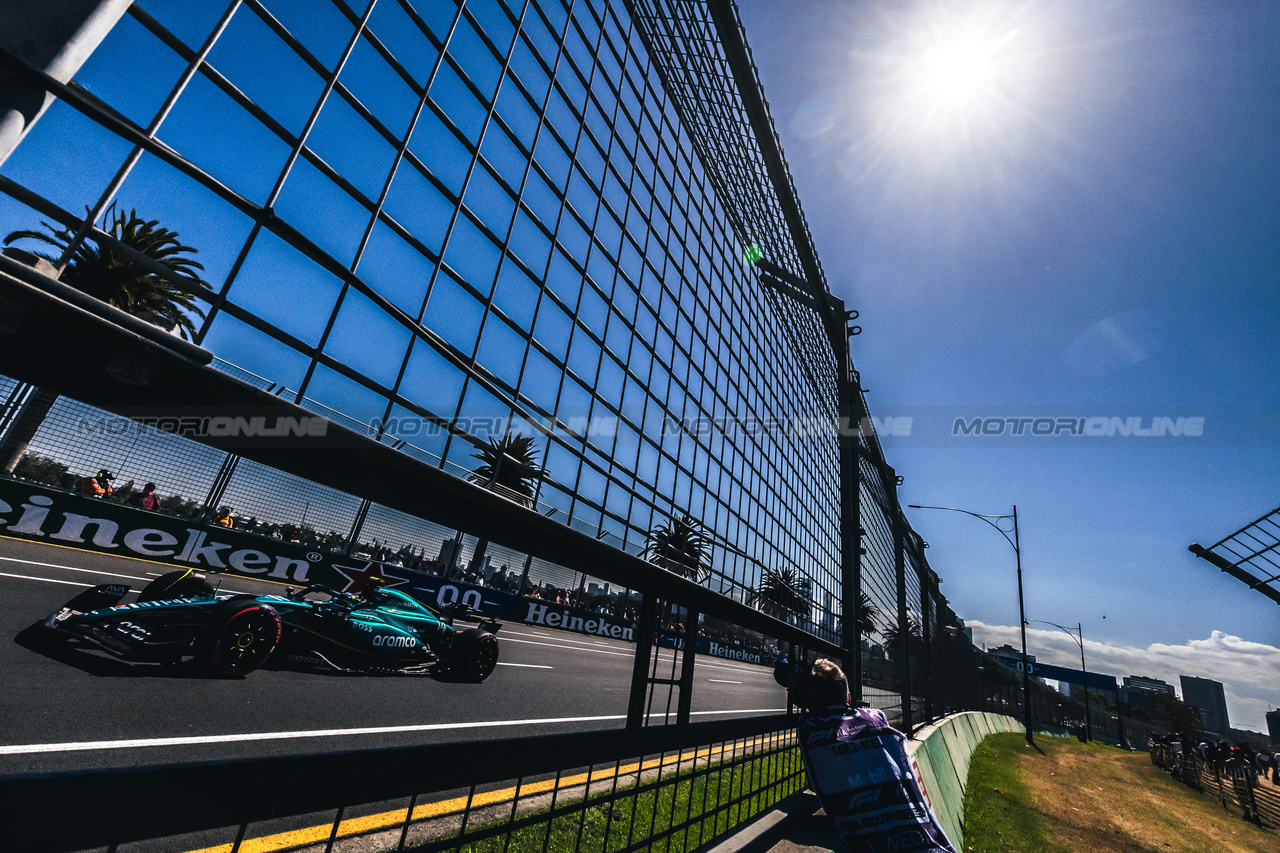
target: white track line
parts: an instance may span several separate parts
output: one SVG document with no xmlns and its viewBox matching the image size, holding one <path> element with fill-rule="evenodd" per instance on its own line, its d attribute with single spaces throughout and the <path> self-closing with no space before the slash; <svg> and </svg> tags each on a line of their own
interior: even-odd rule
<svg viewBox="0 0 1280 853">
<path fill-rule="evenodd" d="M 577 646 L 566 645 L 562 643 L 551 643 L 517 639 L 505 634 L 500 637 L 500 643 L 515 643 L 556 648 L 567 651 L 579 651 L 591 653 L 621 656 L 635 658 L 634 652 L 608 651 L 602 649 L 588 648 Z"/>
<path fill-rule="evenodd" d="M 258 733 L 104 741 L 0 746 L 0 755 L 6 755 L 190 745 L 381 734 L 420 732 L 429 731 L 616 721 L 626 719 L 626 715 L 604 715 L 596 716 L 495 721 L 479 721 L 399 726 Z M 787 710 L 783 708 L 694 711 L 690 716 L 778 713 Z"/>
<path fill-rule="evenodd" d="M 73 585 L 84 588 L 85 583 L 77 581 L 70 581 L 41 577 L 22 575 L 0 572 L 0 577 L 6 577 L 58 584 Z M 56 568 L 62 568 L 102 575 L 141 581 L 148 581 L 148 578 L 84 569 L 77 569 L 73 567 L 52 566 Z M 261 593 L 252 593 L 219 587 L 215 590 L 220 593 L 257 595 Z M 31 565 L 52 565 L 50 564 L 28 563 Z M 11 559 L 0 557 L 0 560 Z M 154 577 L 160 576 L 149 573 Z"/>
<path fill-rule="evenodd" d="M 46 582 L 59 584 L 72 585 L 83 588 L 84 584 L 80 582 L 57 580 L 45 578 L 29 576 L 0 572 L 0 577 L 6 577 L 20 579 L 24 579 L 42 582 Z"/>
<path fill-rule="evenodd" d="M 711 683 L 716 683 L 739 684 L 744 683 L 740 681 L 735 681 L 715 679 L 707 679 Z"/>
<path fill-rule="evenodd" d="M 499 662 L 496 665 L 501 666 L 528 668 L 553 669 L 554 667 L 547 665 L 538 665 L 517 663 Z"/>
<path fill-rule="evenodd" d="M 16 562 L 31 566 L 36 566 L 47 567 L 112 577 L 127 578 L 134 580 L 145 580 L 146 578 L 135 575 L 130 575 L 75 567 L 56 564 L 43 563 L 7 557 L 0 557 L 0 560 L 8 562 Z"/>
</svg>

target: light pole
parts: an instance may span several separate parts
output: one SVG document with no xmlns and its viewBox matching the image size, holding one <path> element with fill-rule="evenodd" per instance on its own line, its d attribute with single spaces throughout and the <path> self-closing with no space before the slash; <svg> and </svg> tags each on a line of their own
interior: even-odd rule
<svg viewBox="0 0 1280 853">
<path fill-rule="evenodd" d="M 1085 659 L 1081 624 L 1078 623 L 1076 633 L 1061 625 L 1044 620 L 1028 620 L 1036 623 L 1050 625 L 1066 633 L 1080 647 L 1083 682 L 1085 697 L 1086 743 L 1092 739 L 1089 691 L 1087 684 L 1087 670 L 1085 666 Z"/>
<path fill-rule="evenodd" d="M 1021 636 L 1023 707 L 1025 738 L 1028 743 L 1034 743 L 1031 718 L 1029 675 L 1029 664 L 1027 655 L 1026 628 L 1022 575 L 1016 505 L 1010 515 L 1001 515 L 981 514 L 959 508 L 908 504 L 909 508 L 954 511 L 966 514 L 982 520 L 998 531 L 1014 549 L 1016 558 L 1019 612 L 1019 617 Z M 995 522 L 1011 518 L 1013 538 L 1009 537 L 1009 533 Z"/>
</svg>

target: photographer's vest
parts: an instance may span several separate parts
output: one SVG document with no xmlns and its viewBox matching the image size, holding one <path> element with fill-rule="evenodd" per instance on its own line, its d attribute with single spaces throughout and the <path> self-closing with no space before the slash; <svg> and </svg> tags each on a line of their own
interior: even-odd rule
<svg viewBox="0 0 1280 853">
<path fill-rule="evenodd" d="M 882 710 L 838 708 L 825 713 L 802 716 L 798 732 L 810 784 L 837 831 L 853 853 L 956 853 L 930 809 L 905 750 L 906 737 L 889 726 Z"/>
</svg>

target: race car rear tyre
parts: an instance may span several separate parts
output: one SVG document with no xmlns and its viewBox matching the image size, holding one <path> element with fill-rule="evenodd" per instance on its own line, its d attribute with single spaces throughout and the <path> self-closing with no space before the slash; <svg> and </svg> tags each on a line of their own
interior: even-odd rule
<svg viewBox="0 0 1280 853">
<path fill-rule="evenodd" d="M 275 610 L 251 598 L 233 598 L 219 605 L 211 614 L 204 633 L 197 644 L 197 659 L 217 673 L 231 676 L 247 674 L 263 665 L 273 654 L 279 643 L 282 631 L 281 619 Z"/>
<path fill-rule="evenodd" d="M 499 655 L 499 644 L 497 638 L 492 634 L 479 628 L 465 630 L 455 639 L 449 655 L 451 676 L 461 681 L 476 683 L 484 681 L 496 667 Z"/>
<path fill-rule="evenodd" d="M 169 572 L 158 577 L 146 585 L 139 595 L 138 603 L 170 599 L 195 598 L 214 595 L 214 587 L 206 580 L 204 575 L 187 570 Z"/>
</svg>

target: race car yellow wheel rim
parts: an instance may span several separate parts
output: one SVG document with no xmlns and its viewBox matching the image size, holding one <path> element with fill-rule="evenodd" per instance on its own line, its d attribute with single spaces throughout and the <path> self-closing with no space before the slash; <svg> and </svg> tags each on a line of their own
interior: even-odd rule
<svg viewBox="0 0 1280 853">
<path fill-rule="evenodd" d="M 229 674 L 237 674 L 249 672 L 259 667 L 270 657 L 279 641 L 282 627 L 279 617 L 274 611 L 255 603 L 231 615 L 222 625 L 214 649 L 215 667 Z"/>
</svg>

